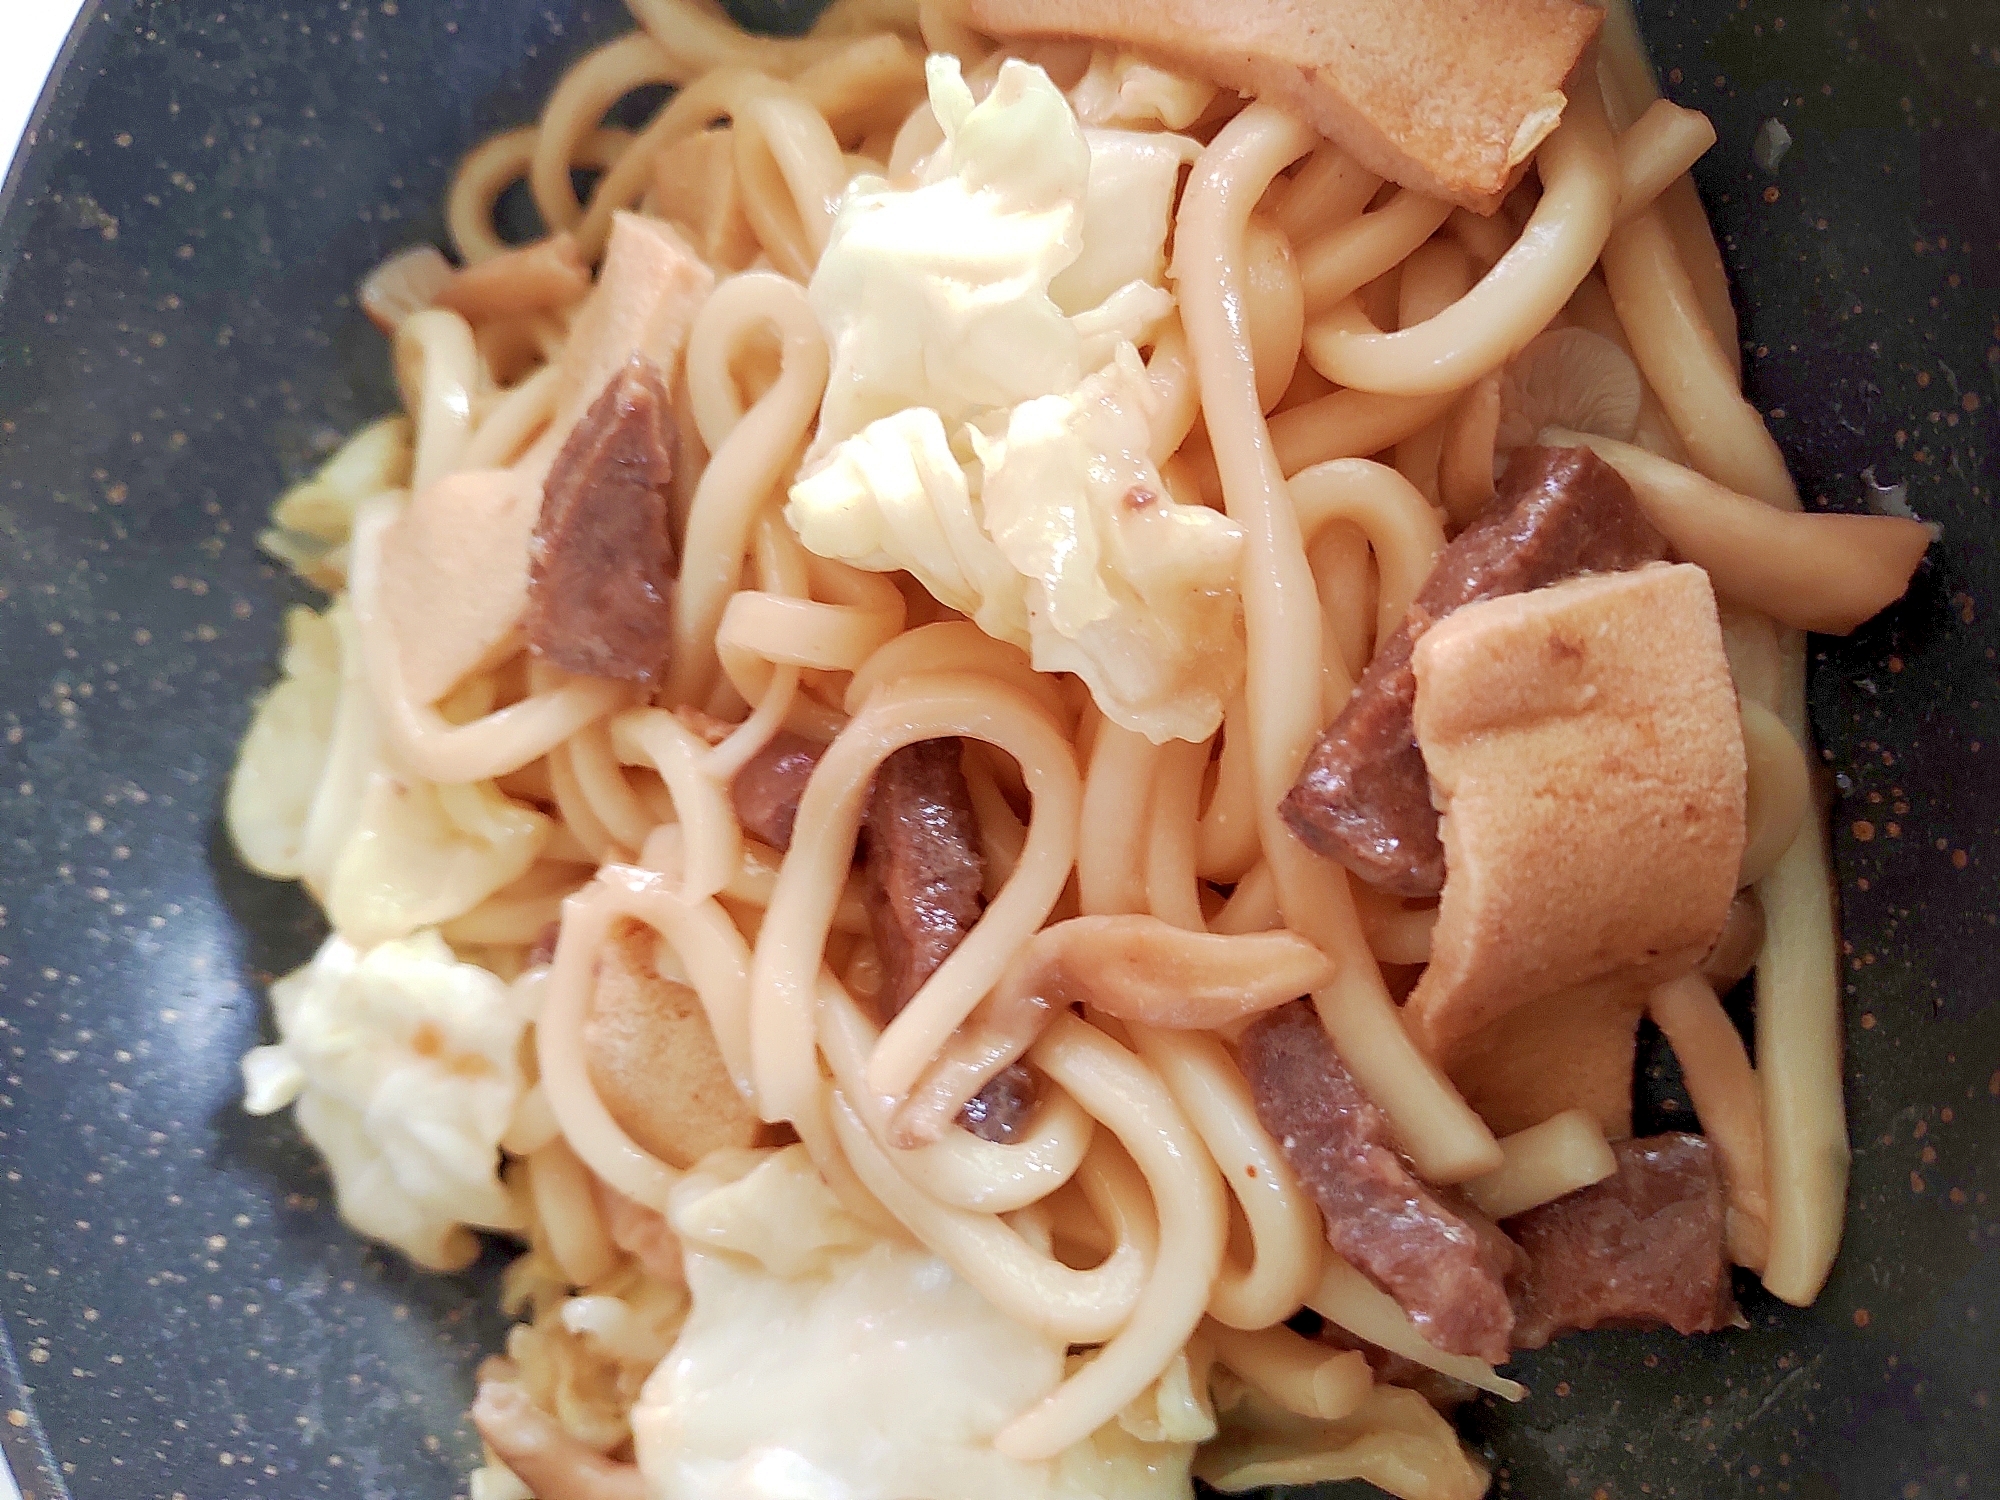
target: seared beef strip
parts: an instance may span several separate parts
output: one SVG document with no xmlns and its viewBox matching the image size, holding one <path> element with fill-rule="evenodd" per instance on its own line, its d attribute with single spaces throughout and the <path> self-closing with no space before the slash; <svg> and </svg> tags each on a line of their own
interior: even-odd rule
<svg viewBox="0 0 2000 1500">
<path fill-rule="evenodd" d="M 1379 647 L 1347 704 L 1320 738 L 1281 808 L 1286 821 L 1300 839 L 1385 891 L 1410 898 L 1436 894 L 1444 885 L 1444 858 L 1425 765 L 1411 722 L 1416 685 L 1410 661 L 1415 642 L 1438 620 L 1474 601 L 1536 589 L 1583 573 L 1622 571 L 1665 556 L 1665 542 L 1641 511 L 1624 478 L 1587 448 L 1535 448 L 1520 449 L 1504 474 L 1493 506 L 1446 547 L 1397 631 Z"/>
<path fill-rule="evenodd" d="M 674 427 L 666 385 L 658 368 L 640 356 L 617 373 L 577 424 L 550 467 L 531 549 L 531 568 L 525 626 L 532 651 L 566 671 L 651 684 L 665 666 L 670 645 L 675 556 L 668 525 L 667 487 L 671 476 Z"/>
<path fill-rule="evenodd" d="M 1715 1331 L 1738 1321 L 1725 1247 L 1725 1197 L 1720 1155 L 1705 1138 L 1686 1133 L 1615 1142 L 1617 1175 L 1508 1220 L 1507 1229 L 1527 1254 L 1529 1267 L 1521 1285 L 1514 1334 L 1515 1348 L 1537 1349 L 1561 1332 L 1605 1326 L 1670 1326 L 1684 1334 Z"/>
<path fill-rule="evenodd" d="M 897 1014 L 973 928 L 983 910 L 984 859 L 970 793 L 960 764 L 961 742 L 955 738 L 913 743 L 891 754 L 878 769 L 868 803 L 865 825 L 864 895 L 885 977 L 880 1002 L 885 1020 Z M 984 1139 L 1005 1143 L 1017 1137 L 1035 1105 L 1034 1074 L 1017 1062 L 995 1076 L 959 1114 L 959 1124 Z"/>
<path fill-rule="evenodd" d="M 1240 1051 L 1260 1118 L 1322 1210 L 1331 1246 L 1395 1299 L 1429 1342 L 1442 1350 L 1500 1363 L 1507 1357 L 1513 1317 L 1505 1282 L 1520 1266 L 1519 1252 L 1489 1220 L 1420 1181 L 1396 1146 L 1387 1118 L 1364 1093 L 1338 1055 L 1311 1003 L 1298 1000 L 1260 1017 L 1244 1034 Z"/>
<path fill-rule="evenodd" d="M 786 731 L 779 732 L 737 771 L 730 788 L 734 811 L 745 830 L 775 850 L 787 851 L 804 790 L 826 747 Z"/>
</svg>

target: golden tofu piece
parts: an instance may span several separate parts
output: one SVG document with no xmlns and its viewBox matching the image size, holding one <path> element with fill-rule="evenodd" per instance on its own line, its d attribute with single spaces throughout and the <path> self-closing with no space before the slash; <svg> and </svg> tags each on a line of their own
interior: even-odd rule
<svg viewBox="0 0 2000 1500">
<path fill-rule="evenodd" d="M 1457 1044 L 1445 1066 L 1451 1080 L 1496 1135 L 1508 1135 L 1574 1108 L 1593 1116 L 1609 1141 L 1629 1138 L 1637 1027 L 1646 1003 L 1648 985 L 1613 978 L 1533 1000 L 1510 1011 Z"/>
<path fill-rule="evenodd" d="M 1660 564 L 1467 605 L 1433 627 L 1415 647 L 1415 727 L 1440 811 L 1447 872 L 1428 966 L 1404 1013 L 1418 1042 L 1437 1057 L 1518 1006 L 1612 975 L 1642 983 L 1689 970 L 1714 946 L 1734 894 L 1745 840 L 1746 762 L 1737 703 L 1709 579 L 1697 566 Z"/>
<path fill-rule="evenodd" d="M 530 544 L 542 500 L 540 487 L 526 476 L 511 470 L 485 469 L 446 474 L 427 485 L 384 529 L 381 541 L 379 603 L 394 628 L 408 694 L 415 703 L 434 704 L 470 674 L 496 665 L 520 649 L 520 620 L 527 601 Z"/>
<path fill-rule="evenodd" d="M 686 340 L 696 313 L 714 287 L 715 275 L 673 227 L 659 220 L 624 211 L 616 213 L 598 280 L 576 315 L 558 359 L 557 410 L 550 427 L 536 446 L 531 467 L 539 478 L 576 423 L 620 370 L 640 355 L 656 366 L 669 390 L 674 386 Z"/>
<path fill-rule="evenodd" d="M 707 263 L 740 271 L 754 259 L 760 247 L 742 203 L 732 127 L 720 125 L 688 135 L 662 152 L 655 166 L 652 212 L 675 225 Z"/>
<path fill-rule="evenodd" d="M 590 1011 L 582 1031 L 588 1074 L 612 1118 L 637 1144 L 677 1169 L 688 1169 L 715 1148 L 767 1145 L 771 1133 L 729 1077 L 698 994 L 689 986 L 659 977 L 654 959 L 659 935 L 635 920 L 614 926 L 601 953 Z"/>
<path fill-rule="evenodd" d="M 1560 120 L 1566 79 L 1602 23 L 1602 9 L 1581 0 L 1235 0 L 1219 5 L 1197 0 L 969 0 L 973 25 L 998 36 L 1072 36 L 1112 42 L 1171 67 L 1270 100 L 1331 138 L 1377 175 L 1486 214 L 1496 209 L 1515 172 Z"/>
</svg>

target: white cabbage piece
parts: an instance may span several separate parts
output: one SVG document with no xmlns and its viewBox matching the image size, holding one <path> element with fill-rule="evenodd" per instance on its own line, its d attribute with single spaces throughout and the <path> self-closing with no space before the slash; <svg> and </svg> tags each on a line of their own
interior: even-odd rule
<svg viewBox="0 0 2000 1500">
<path fill-rule="evenodd" d="M 1218 91 L 1215 84 L 1164 70 L 1129 53 L 1101 47 L 1094 49 L 1085 75 L 1070 91 L 1070 102 L 1084 126 L 1161 127 L 1173 131 L 1185 130 L 1203 114 Z"/>
<path fill-rule="evenodd" d="M 535 1268 L 551 1277 L 547 1289 L 536 1298 L 532 1319 L 510 1328 L 505 1349 L 515 1368 L 513 1376 L 534 1403 L 580 1441 L 603 1454 L 620 1447 L 631 1437 L 630 1414 L 648 1377 L 673 1346 L 690 1306 L 686 1288 L 648 1275 L 636 1261 L 625 1260 L 609 1275 L 573 1296 L 552 1261 Z M 519 1284 L 518 1263 L 509 1269 L 509 1285 Z"/>
<path fill-rule="evenodd" d="M 284 661 L 286 676 L 262 704 L 241 746 L 226 805 L 228 830 L 246 864 L 273 878 L 299 878 L 323 905 L 334 865 L 357 827 L 362 799 L 382 758 L 370 691 L 365 677 L 356 624 L 344 594 L 310 625 L 296 618 L 287 623 L 298 633 Z"/>
<path fill-rule="evenodd" d="M 975 104 L 954 57 L 939 55 L 926 65 L 932 108 L 946 137 L 910 189 L 877 177 L 859 176 L 848 187 L 809 288 L 811 303 L 829 342 L 833 362 L 807 470 L 871 422 L 911 407 L 931 407 L 951 430 L 974 415 L 1073 387 L 1092 365 L 1070 314 L 1090 310 L 1088 301 L 1059 306 L 1049 287 L 1086 250 L 1085 205 L 1093 177 L 1093 153 L 1064 98 L 1041 69 L 1015 59 L 1004 63 L 988 96 Z M 1155 231 L 1144 222 L 1122 226 L 1129 246 L 1121 256 L 1102 251 L 1072 289 L 1111 295 L 1119 286 L 1098 284 L 1111 267 L 1152 263 L 1165 239 L 1165 215 L 1160 215 L 1153 246 L 1133 244 Z M 1128 337 L 1139 337 L 1171 309 L 1171 296 L 1153 286 L 1142 299 L 1129 296 L 1119 305 Z M 1145 198 L 1150 177 L 1128 150 L 1106 180 L 1119 206 L 1131 211 Z"/>
<path fill-rule="evenodd" d="M 1052 1463 L 1028 1464 L 1004 1458 L 990 1445 L 993 1434 L 1062 1379 L 1065 1351 L 1060 1341 L 1011 1322 L 937 1258 L 907 1240 L 882 1238 L 846 1211 L 822 1181 L 803 1145 L 774 1151 L 714 1153 L 676 1189 L 669 1217 L 682 1239 L 693 1306 L 676 1346 L 648 1381 L 632 1420 L 637 1456 L 650 1500 L 877 1500 L 948 1494 L 959 1500 L 1099 1500 L 1106 1495 L 1182 1500 L 1189 1494 L 1187 1445 L 1142 1444 L 1114 1424 Z"/>
<path fill-rule="evenodd" d="M 272 878 L 300 879 L 321 900 L 336 931 L 363 948 L 453 920 L 528 873 L 553 836 L 555 824 L 540 812 L 507 798 L 491 781 L 444 787 L 423 780 L 394 765 L 377 731 L 352 612 L 343 595 L 322 616 L 301 610 L 289 617 L 285 676 L 260 707 L 241 747 L 224 810 L 232 839 L 247 865 Z"/>
<path fill-rule="evenodd" d="M 1066 396 L 1037 399 L 1017 407 L 998 441 L 973 436 L 985 472 L 982 503 L 987 531 L 1024 580 L 1032 657 L 1037 670 L 1076 672 L 1110 719 L 1159 743 L 1174 738 L 1200 741 L 1213 733 L 1244 672 L 1244 653 L 1238 575 L 1243 547 L 1242 529 L 1218 511 L 1174 502 L 1148 454 L 1151 388 L 1135 351 L 1127 344 L 1111 364 Z"/>
<path fill-rule="evenodd" d="M 457 960 L 435 931 L 361 951 L 339 935 L 329 937 L 309 964 L 273 984 L 271 998 L 281 1040 L 245 1055 L 246 1110 L 262 1116 L 296 1102 L 296 1122 L 332 1170 L 340 1214 L 356 1231 L 394 1246 L 425 1267 L 456 1270 L 474 1258 L 478 1246 L 468 1227 L 517 1232 L 525 1222 L 513 1196 L 499 1178 L 500 1142 L 524 1086 L 518 1051 L 527 1017 L 496 975 Z"/>
<path fill-rule="evenodd" d="M 510 1328 L 506 1342 L 507 1377 L 519 1385 L 533 1404 L 571 1436 L 600 1454 L 613 1454 L 631 1438 L 629 1416 L 649 1375 L 670 1349 L 688 1310 L 686 1288 L 651 1277 L 637 1261 L 624 1260 L 609 1275 L 572 1296 L 561 1271 L 538 1243 L 537 1248 L 510 1265 L 503 1285 L 510 1293 L 527 1281 L 535 1284 L 533 1318 Z M 472 1500 L 534 1500 L 533 1494 L 489 1447 L 483 1465 L 469 1477 Z M 508 1298 L 508 1311 L 520 1310 L 516 1298 Z"/>
<path fill-rule="evenodd" d="M 870 569 L 905 568 L 940 600 L 970 616 L 989 634 L 1030 650 L 1036 669 L 1078 673 L 1108 718 L 1155 741 L 1208 738 L 1245 667 L 1238 577 L 1243 543 L 1241 529 L 1216 510 L 1174 502 L 1149 455 L 1153 392 L 1135 349 L 1124 343 L 1110 364 L 1066 395 L 1038 398 L 1014 407 L 997 437 L 965 429 L 977 464 L 961 468 L 932 412 L 910 411 L 876 422 L 837 452 L 834 461 L 793 487 L 786 517 L 810 550 Z"/>
<path fill-rule="evenodd" d="M 335 627 L 340 649 L 339 686 L 332 729 L 318 786 L 307 809 L 300 833 L 299 878 L 324 906 L 334 864 L 355 829 L 363 796 L 382 756 L 372 693 L 367 680 L 358 627 L 346 594 L 337 597 L 325 616 Z"/>
<path fill-rule="evenodd" d="M 1216 1402 L 1220 1415 L 1220 1434 L 1199 1452 L 1194 1472 L 1223 1493 L 1359 1479 L 1403 1500 L 1478 1500 L 1487 1493 L 1489 1477 L 1483 1465 L 1463 1447 L 1450 1424 L 1420 1394 L 1397 1386 L 1374 1385 L 1358 1410 L 1339 1421 L 1319 1421 L 1287 1412 L 1241 1382 L 1217 1380 Z"/>
<path fill-rule="evenodd" d="M 813 453 L 819 456 L 872 421 L 912 406 L 930 406 L 954 424 L 978 412 L 1073 384 L 1080 372 L 1074 332 L 1046 289 L 1081 250 L 1080 207 L 1088 178 L 1089 154 L 1066 103 L 1038 68 L 1008 61 L 987 98 L 975 106 L 954 58 L 935 55 L 927 65 L 932 107 L 947 137 L 915 188 L 904 190 L 867 175 L 850 184 L 809 287 L 810 300 L 830 343 L 832 364 Z"/>
<path fill-rule="evenodd" d="M 408 485 L 413 463 L 413 427 L 405 416 L 380 419 L 359 429 L 307 479 L 289 489 L 272 508 L 271 527 L 259 535 L 259 545 L 304 580 L 330 592 L 345 586 L 345 550 L 358 506 L 370 498 Z"/>
<path fill-rule="evenodd" d="M 1112 720 L 1156 740 L 1208 737 L 1242 674 L 1238 528 L 1216 512 L 1174 503 L 1150 458 L 1153 393 L 1135 349 L 1174 307 L 1164 287 L 1165 245 L 1181 170 L 1199 150 L 1193 141 L 1165 133 L 1081 129 L 1063 96 L 1038 67 L 1010 59 L 977 105 L 952 58 L 934 56 L 927 67 L 932 108 L 947 138 L 908 189 L 859 178 L 844 199 L 810 293 L 834 356 L 817 436 L 785 515 L 810 551 L 876 571 L 908 570 L 937 598 L 998 638 L 1031 650 L 1038 670 L 1078 672 Z"/>
<path fill-rule="evenodd" d="M 827 463 L 792 487 L 786 516 L 807 549 L 873 571 L 908 570 L 939 601 L 973 619 L 989 635 L 1026 647 L 1030 637 L 1020 578 L 986 531 L 967 473 L 953 451 L 937 412 L 925 407 L 912 407 L 872 423 L 838 448 Z"/>
<path fill-rule="evenodd" d="M 1113 358 L 1121 344 L 1141 344 L 1174 308 L 1172 294 L 1149 284 L 1137 281 L 1126 283 L 1097 306 L 1070 319 L 1078 338 L 1083 370 L 1094 371 Z M 988 426 L 997 414 L 989 413 L 979 425 Z"/>
<path fill-rule="evenodd" d="M 1212 1360 L 1194 1360 L 1185 1349 L 1174 1357 L 1159 1377 L 1121 1411 L 1115 1424 L 1131 1437 L 1147 1443 L 1199 1444 L 1215 1436 L 1218 1428 L 1209 1386 Z"/>
<path fill-rule="evenodd" d="M 490 782 L 450 786 L 431 784 L 382 766 L 370 772 L 352 831 L 332 866 L 325 894 L 327 915 L 336 930 L 363 946 L 404 936 L 460 916 L 527 873 L 554 833 L 550 818 L 505 796 Z"/>
<path fill-rule="evenodd" d="M 1064 1450 L 1051 1464 L 1048 1500 L 1102 1500 L 1109 1496 L 1122 1500 L 1192 1500 L 1191 1465 L 1197 1450 L 1195 1442 L 1148 1441 L 1135 1436 L 1115 1421 L 1100 1428 L 1088 1438 Z"/>
<path fill-rule="evenodd" d="M 1180 173 L 1199 154 L 1199 143 L 1185 137 L 1157 132 L 1095 129 L 1083 131 L 1090 155 L 1080 254 L 1051 282 L 1050 295 L 1065 312 L 1084 315 L 1123 295 L 1126 307 L 1119 337 L 1136 340 L 1171 309 L 1171 297 L 1161 287 L 1166 272 L 1166 237 L 1176 199 Z M 1082 368 L 1095 368 L 1104 358 L 1091 358 L 1087 349 Z"/>
<path fill-rule="evenodd" d="M 272 879 L 297 879 L 304 873 L 304 828 L 326 766 L 341 689 L 340 629 L 331 609 L 323 615 L 298 606 L 286 614 L 286 645 L 282 659 L 282 679 L 262 701 L 241 744 L 225 802 L 225 822 L 236 849 L 249 867 Z"/>
</svg>

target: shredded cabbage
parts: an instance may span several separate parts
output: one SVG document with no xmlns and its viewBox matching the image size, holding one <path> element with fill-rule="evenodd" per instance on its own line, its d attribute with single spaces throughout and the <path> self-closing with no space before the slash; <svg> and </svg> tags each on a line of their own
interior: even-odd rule
<svg viewBox="0 0 2000 1500">
<path fill-rule="evenodd" d="M 1208 107 L 1218 90 L 1215 84 L 1169 72 L 1124 52 L 1097 47 L 1083 78 L 1071 90 L 1070 99 L 1079 120 L 1087 126 L 1158 126 L 1175 132 L 1189 128 Z"/>
<path fill-rule="evenodd" d="M 243 862 L 270 879 L 298 879 L 303 873 L 305 825 L 328 760 L 341 684 L 340 630 L 331 610 L 322 615 L 298 606 L 287 613 L 282 679 L 260 704 L 241 745 L 225 801 L 225 823 Z"/>
<path fill-rule="evenodd" d="M 1003 65 L 990 95 L 976 106 L 953 57 L 932 57 L 927 68 L 933 109 L 947 137 L 913 190 L 864 175 L 850 184 L 809 287 L 810 300 L 829 341 L 833 361 L 809 465 L 872 421 L 913 406 L 929 406 L 953 426 L 979 412 L 1073 385 L 1082 373 L 1078 336 L 1047 291 L 1051 281 L 1082 249 L 1081 210 L 1091 164 L 1088 150 L 1063 98 L 1039 69 L 1013 60 Z"/>
<path fill-rule="evenodd" d="M 1100 708 L 1115 722 L 1159 742 L 1174 738 L 1201 741 L 1213 733 L 1242 677 L 1244 649 L 1237 584 L 1244 537 L 1239 527 L 1216 510 L 1174 502 L 1148 454 L 1151 389 L 1135 352 L 1127 344 L 1112 363 L 1065 396 L 1041 398 L 1015 408 L 999 441 L 972 438 L 985 472 L 982 499 L 988 531 L 1023 580 L 1033 664 L 1040 671 L 1073 671 L 1088 684 Z"/>
<path fill-rule="evenodd" d="M 928 71 L 932 108 L 947 138 L 909 189 L 858 178 L 844 199 L 810 293 L 834 355 L 816 443 L 789 497 L 786 518 L 810 551 L 874 571 L 908 570 L 933 596 L 995 637 L 1030 650 L 1037 670 L 1079 674 L 1111 720 L 1156 740 L 1208 738 L 1244 671 L 1238 590 L 1241 530 L 1216 511 L 1175 503 L 1152 460 L 1155 397 L 1135 347 L 1173 308 L 1164 287 L 1165 242 L 1181 168 L 1199 148 L 1185 138 L 1153 132 L 1082 130 L 1064 98 L 1039 68 L 1010 59 L 985 99 L 975 104 L 953 58 L 932 57 Z"/>
<path fill-rule="evenodd" d="M 490 782 L 440 787 L 397 767 L 376 731 L 351 610 L 343 597 L 321 615 L 294 611 L 283 679 L 260 707 L 241 748 L 226 802 L 226 825 L 246 864 L 273 878 L 300 878 L 320 899 L 336 932 L 363 948 L 453 920 L 528 872 L 555 832 L 550 818 L 505 796 Z"/>
<path fill-rule="evenodd" d="M 567 1432 L 602 1454 L 618 1448 L 631 1436 L 630 1415 L 647 1378 L 671 1348 L 689 1309 L 686 1289 L 649 1277 L 633 1262 L 625 1262 L 610 1276 L 577 1294 L 551 1298 L 529 1323 L 517 1324 L 509 1331 L 506 1348 L 520 1383 L 534 1404 L 553 1416 Z"/>
<path fill-rule="evenodd" d="M 1249 1387 L 1233 1384 L 1227 1396 L 1219 1400 L 1221 1434 L 1198 1453 L 1194 1473 L 1219 1490 L 1232 1493 L 1277 1485 L 1303 1485 L 1359 1478 L 1403 1500 L 1479 1500 L 1486 1493 L 1489 1477 L 1485 1469 L 1460 1443 L 1449 1423 L 1418 1393 L 1400 1387 L 1376 1384 L 1356 1412 L 1337 1422 L 1318 1421 L 1286 1412 Z"/>
<path fill-rule="evenodd" d="M 675 1190 L 669 1217 L 682 1240 L 693 1305 L 675 1348 L 648 1381 L 632 1420 L 639 1465 L 654 1500 L 886 1500 L 948 1494 L 959 1500 L 1163 1500 L 1187 1497 L 1189 1444 L 1143 1443 L 1113 1423 L 1051 1464 L 1024 1464 L 996 1453 L 990 1439 L 1007 1421 L 1054 1388 L 1065 1372 L 1062 1342 L 1006 1318 L 939 1259 L 905 1240 L 884 1238 L 842 1208 L 801 1145 L 776 1150 L 715 1152 Z"/>
<path fill-rule="evenodd" d="M 792 488 L 786 515 L 807 549 L 873 571 L 909 570 L 937 600 L 970 617 L 989 635 L 1027 647 L 1027 617 L 1019 577 L 988 534 L 967 473 L 952 449 L 938 414 L 927 407 L 913 407 L 875 421 L 837 449 L 827 463 Z"/>
<path fill-rule="evenodd" d="M 1166 313 L 1169 303 L 1161 286 L 1166 270 L 1165 240 L 1182 168 L 1199 152 L 1197 143 L 1185 137 L 1154 132 L 1096 129 L 1083 132 L 1090 155 L 1079 255 L 1050 282 L 1051 297 L 1086 328 L 1094 308 L 1099 321 L 1122 297 L 1130 309 L 1115 316 L 1121 337 L 1135 338 Z M 1083 369 L 1103 362 L 1086 354 Z"/>
<path fill-rule="evenodd" d="M 360 1233 L 393 1245 L 425 1267 L 456 1270 L 477 1255 L 477 1243 L 467 1227 L 518 1231 L 523 1215 L 497 1174 L 500 1142 L 524 1086 L 517 1052 L 526 1019 L 496 975 L 457 960 L 435 931 L 362 952 L 342 937 L 330 936 L 309 964 L 275 983 L 270 992 L 281 1040 L 252 1050 L 243 1060 L 247 1111 L 261 1116 L 295 1103 L 299 1129 L 328 1161 L 342 1217 Z"/>
<path fill-rule="evenodd" d="M 380 419 L 356 431 L 312 476 L 289 489 L 273 507 L 270 527 L 258 537 L 260 547 L 306 581 L 330 592 L 346 586 L 345 550 L 360 503 L 408 484 L 413 460 L 413 428 L 406 416 Z"/>
<path fill-rule="evenodd" d="M 350 834 L 332 868 L 325 898 L 328 917 L 337 931 L 364 945 L 400 937 L 463 915 L 489 896 L 526 874 L 553 834 L 551 819 L 506 797 L 489 782 L 444 787 L 379 768 L 370 775 Z"/>
</svg>

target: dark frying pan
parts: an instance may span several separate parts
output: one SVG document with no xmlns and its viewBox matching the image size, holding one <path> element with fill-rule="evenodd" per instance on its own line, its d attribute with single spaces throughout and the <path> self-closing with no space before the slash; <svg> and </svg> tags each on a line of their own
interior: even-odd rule
<svg viewBox="0 0 2000 1500">
<path fill-rule="evenodd" d="M 0 204 L 0 1246 L 0 1445 L 33 1500 L 237 1495 L 441 1498 L 459 1493 L 476 1446 L 462 1418 L 473 1364 L 502 1334 L 489 1290 L 498 1255 L 459 1278 L 415 1276 L 338 1225 L 322 1174 L 288 1122 L 242 1117 L 235 1059 L 261 1035 L 263 983 L 309 955 L 318 922 L 303 896 L 242 872 L 218 829 L 219 796 L 253 695 L 272 678 L 283 606 L 298 592 L 253 546 L 266 505 L 342 432 L 393 403 L 383 351 L 349 294 L 386 251 L 441 234 L 438 204 L 451 161 L 486 132 L 528 119 L 567 58 L 627 24 L 615 0 L 236 0 L 231 5 L 91 0 Z M 1945 533 L 1907 601 L 1849 640 L 1817 642 L 1812 704 L 1830 770 L 1846 936 L 1854 1188 L 1845 1253 L 1819 1305 L 1799 1312 L 1752 1294 L 1749 1330 L 1697 1342 L 1637 1333 L 1577 1337 L 1523 1362 L 1535 1395 L 1520 1409 L 1472 1408 L 1468 1433 L 1492 1449 L 1501 1495 L 1937 1497 L 1999 1493 L 2000 1156 L 1999 841 L 2000 675 L 1996 675 L 2000 458 L 2000 8 L 1989 1 L 1650 0 L 1643 21 L 1672 95 L 1714 115 L 1721 141 L 1697 171 L 1738 289 L 1751 387 L 1813 504 L 1854 509 L 1870 464 Z M 1685 1124 L 1671 1072 L 1648 1067 L 1643 1115 Z M 1770 117 L 1794 138 L 1775 175 L 1755 164 L 1752 139 Z M 779 0 L 752 19 L 797 24 Z"/>
</svg>

